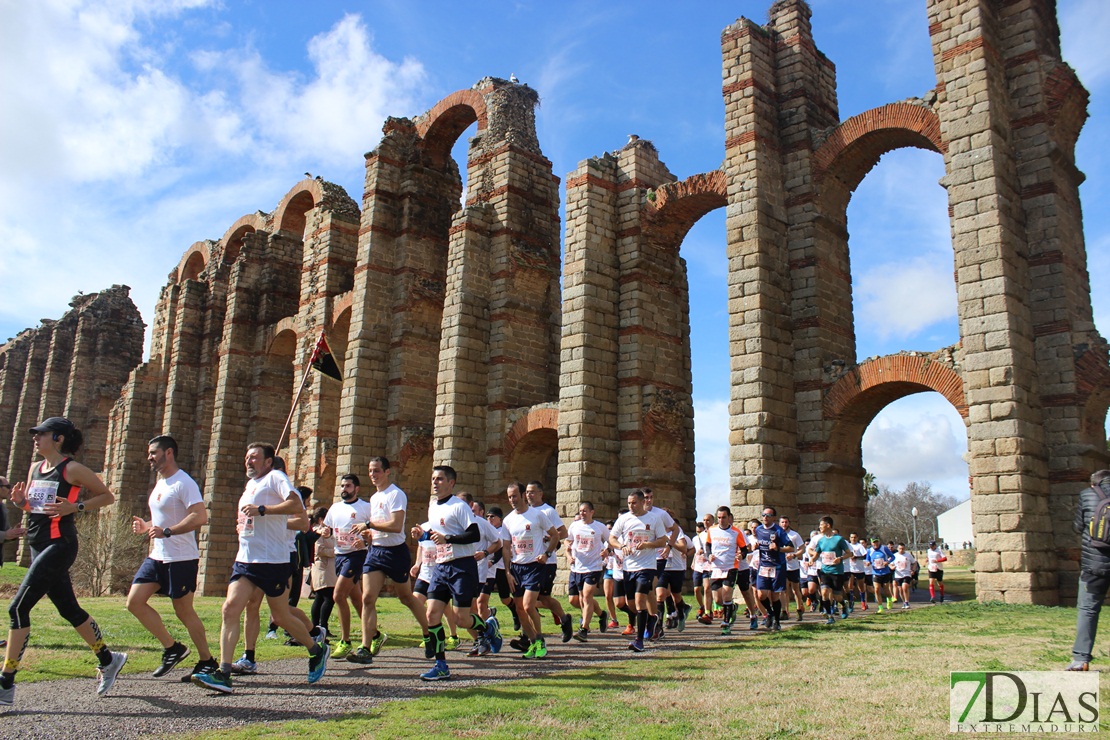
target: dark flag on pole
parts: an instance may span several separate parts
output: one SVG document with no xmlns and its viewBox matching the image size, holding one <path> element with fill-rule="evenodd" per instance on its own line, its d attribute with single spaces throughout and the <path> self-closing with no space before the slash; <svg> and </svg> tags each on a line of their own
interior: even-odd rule
<svg viewBox="0 0 1110 740">
<path fill-rule="evenodd" d="M 326 337 L 326 333 L 322 332 L 311 357 L 310 362 L 311 367 L 329 377 L 342 381 L 342 373 L 332 353 Z"/>
</svg>

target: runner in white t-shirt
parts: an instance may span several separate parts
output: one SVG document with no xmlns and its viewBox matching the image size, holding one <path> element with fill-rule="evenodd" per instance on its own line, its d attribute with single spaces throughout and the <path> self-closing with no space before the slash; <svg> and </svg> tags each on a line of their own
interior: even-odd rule
<svg viewBox="0 0 1110 740">
<path fill-rule="evenodd" d="M 190 654 L 189 648 L 171 637 L 158 611 L 149 605 L 149 599 L 158 592 L 171 598 L 176 615 L 188 632 L 200 659 L 193 671 L 184 677 L 187 683 L 193 673 L 213 672 L 219 667 L 210 650 L 204 626 L 193 606 L 193 597 L 196 590 L 199 556 L 195 532 L 207 523 L 207 512 L 201 492 L 193 479 L 177 466 L 177 442 L 169 435 L 159 435 L 149 441 L 147 459 L 151 469 L 157 474 L 157 481 L 148 499 L 151 520 L 133 517 L 132 532 L 148 537 L 151 547 L 149 555 L 136 573 L 127 598 L 127 608 L 163 646 L 162 662 L 152 675 L 162 677 Z"/>
<path fill-rule="evenodd" d="M 429 637 L 425 605 L 414 596 L 409 571 L 412 559 L 406 540 L 407 494 L 392 482 L 389 460 L 382 456 L 375 456 L 368 463 L 368 474 L 375 490 L 369 499 L 370 513 L 369 521 L 355 525 L 362 535 L 370 534 L 371 542 L 361 569 L 362 601 L 362 645 L 348 656 L 348 660 L 357 664 L 370 664 L 388 638 L 388 634 L 378 629 L 376 603 L 388 576 L 399 602 L 409 609 L 420 628 L 425 640 Z"/>
<path fill-rule="evenodd" d="M 557 557 L 553 557 L 546 565 L 545 578 L 539 597 L 539 606 L 548 609 L 561 629 L 563 643 L 569 642 L 573 635 L 572 617 L 565 613 L 560 602 L 551 595 L 557 575 Z M 536 509 L 544 514 L 558 533 L 557 541 L 552 545 L 557 552 L 561 542 L 567 538 L 568 530 L 558 513 L 551 505 L 544 502 L 545 493 L 541 482 L 533 480 L 523 489 L 530 507 Z M 516 486 L 519 490 L 519 484 L 510 484 Z"/>
<path fill-rule="evenodd" d="M 579 517 L 569 526 L 566 555 L 571 567 L 569 582 L 570 604 L 582 610 L 582 617 L 574 638 L 584 643 L 588 640 L 589 626 L 595 613 L 599 616 L 601 633 L 608 630 L 608 614 L 599 608 L 595 595 L 602 584 L 604 568 L 604 556 L 608 550 L 609 528 L 594 519 L 594 508 L 592 502 L 584 501 L 579 506 Z"/>
<path fill-rule="evenodd" d="M 943 580 L 944 573 L 942 564 L 948 560 L 941 549 L 934 540 L 929 545 L 926 555 L 930 597 L 931 603 L 937 603 L 937 593 L 938 588 L 940 596 L 939 600 L 942 604 L 945 599 L 945 590 Z"/>
<path fill-rule="evenodd" d="M 694 596 L 698 606 L 697 622 L 711 625 L 713 608 L 712 603 L 712 595 L 708 587 L 710 567 L 706 551 L 706 528 L 714 526 L 715 520 L 712 515 L 707 514 L 703 521 L 696 522 L 696 533 L 693 539 L 694 556 L 692 566 L 692 572 Z"/>
<path fill-rule="evenodd" d="M 909 610 L 910 587 L 912 579 L 912 567 L 916 560 L 913 554 L 907 551 L 904 543 L 897 544 L 897 550 L 892 559 L 897 593 L 903 601 L 902 610 Z"/>
<path fill-rule="evenodd" d="M 244 460 L 248 481 L 237 508 L 237 526 L 239 545 L 222 613 L 220 669 L 214 672 L 193 674 L 192 682 L 201 687 L 225 693 L 231 693 L 231 659 L 239 638 L 241 614 L 256 591 L 261 590 L 266 596 L 274 621 L 288 632 L 296 642 L 307 647 L 309 655 L 308 680 L 309 684 L 318 682 L 326 670 L 330 649 L 321 634 L 318 644 L 306 627 L 291 611 L 284 593 L 288 585 L 291 569 L 286 531 L 289 515 L 305 515 L 300 494 L 292 489 L 285 475 L 273 470 L 274 448 L 264 443 L 250 443 Z"/>
<path fill-rule="evenodd" d="M 547 645 L 542 633 L 542 622 L 538 608 L 539 598 L 547 580 L 547 563 L 555 558 L 558 545 L 558 531 L 543 511 L 529 505 L 527 496 L 521 492 L 518 486 L 511 485 L 505 490 L 512 510 L 504 517 L 502 550 L 510 560 L 507 576 L 508 583 L 517 604 L 517 612 L 524 635 L 523 639 L 510 641 L 511 646 L 522 651 L 524 659 L 541 659 L 547 655 Z"/>
<path fill-rule="evenodd" d="M 651 600 L 657 568 L 655 552 L 669 541 L 666 528 L 659 514 L 646 508 L 646 498 L 642 490 L 636 489 L 627 498 L 629 511 L 617 518 L 608 540 L 611 547 L 621 549 L 624 555 L 624 569 L 626 598 L 631 595 L 634 600 L 636 614 L 636 637 L 628 647 L 635 652 L 643 652 L 645 636 L 650 632 Z"/>
<path fill-rule="evenodd" d="M 484 502 L 475 500 L 469 504 L 480 531 L 480 540 L 474 556 L 478 566 L 478 579 L 479 587 L 472 609 L 486 624 L 486 635 L 490 648 L 489 652 L 499 653 L 503 642 L 501 635 L 499 622 L 496 617 L 497 609 L 489 607 L 489 597 L 491 593 L 485 590 L 485 584 L 495 572 L 495 564 L 492 559 L 501 551 L 502 543 L 499 528 L 495 527 L 487 520 Z M 481 646 L 475 643 L 468 657 L 478 657 L 481 653 Z"/>
<path fill-rule="evenodd" d="M 799 533 L 791 528 L 791 519 L 786 516 L 781 516 L 779 520 L 780 527 L 785 531 L 794 550 L 786 555 L 787 566 L 786 577 L 787 582 L 782 605 L 782 611 L 788 618 L 789 614 L 789 599 L 792 594 L 795 598 L 797 610 L 797 621 L 802 621 L 804 613 L 803 598 L 801 586 L 801 564 L 805 548 L 805 542 Z"/>
<path fill-rule="evenodd" d="M 345 658 L 352 652 L 351 631 L 351 603 L 362 621 L 363 596 L 361 579 L 367 552 L 367 544 L 364 537 L 366 526 L 372 516 L 371 504 L 360 498 L 360 480 L 355 474 L 346 474 L 340 478 L 340 500 L 330 507 L 324 521 L 334 537 L 336 557 L 335 564 L 337 580 L 334 590 L 334 599 L 339 612 L 341 635 L 332 653 L 335 658 Z M 364 633 L 362 642 L 367 642 L 367 637 Z"/>
</svg>

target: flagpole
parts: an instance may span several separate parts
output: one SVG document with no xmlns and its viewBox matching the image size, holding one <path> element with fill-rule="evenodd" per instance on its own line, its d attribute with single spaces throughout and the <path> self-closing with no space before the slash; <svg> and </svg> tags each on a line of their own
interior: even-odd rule
<svg viewBox="0 0 1110 740">
<path fill-rule="evenodd" d="M 321 350 L 321 346 L 326 340 L 326 332 L 322 330 L 320 336 L 306 365 L 302 379 L 295 397 L 292 403 L 291 408 L 281 435 L 275 448 L 275 452 L 280 451 L 290 428 L 293 416 L 297 405 L 302 395 L 309 376 Z"/>
<path fill-rule="evenodd" d="M 302 395 L 309 376 L 312 370 L 312 365 L 310 361 L 306 367 L 304 374 L 297 393 L 294 399 L 284 427 L 275 449 L 275 453 L 280 451 L 290 428 L 292 419 L 297 405 Z"/>
</svg>

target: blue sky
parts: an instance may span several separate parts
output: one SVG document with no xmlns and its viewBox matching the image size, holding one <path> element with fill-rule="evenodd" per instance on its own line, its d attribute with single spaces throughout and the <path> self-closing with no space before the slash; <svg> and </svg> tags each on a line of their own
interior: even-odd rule
<svg viewBox="0 0 1110 740">
<path fill-rule="evenodd" d="M 582 160 L 621 147 L 631 132 L 653 142 L 678 178 L 717 168 L 723 159 L 723 105 L 720 92 L 719 32 L 742 14 L 763 23 L 771 0 L 720 2 L 569 2 L 463 3 L 156 0 L 38 0 L 32 3 L 0 2 L 0 95 L 5 111 L 0 123 L 0 340 L 65 311 L 71 296 L 125 282 L 148 324 L 165 278 L 191 242 L 220 236 L 240 215 L 272 208 L 306 170 L 343 185 L 357 201 L 362 190 L 363 153 L 375 147 L 386 115 L 418 115 L 446 95 L 486 76 L 518 76 L 542 96 L 537 122 L 541 145 L 561 178 Z M 904 149 L 885 156 L 852 197 L 849 222 L 859 359 L 906 349 L 931 350 L 957 342 L 956 305 L 940 156 Z M 837 64 L 841 118 L 928 91 L 934 84 L 924 0 L 812 0 L 816 44 Z M 723 213 L 715 212 L 697 224 L 682 247 L 696 290 L 692 307 L 699 509 L 727 499 L 727 339 Z M 1091 92 L 1090 116 L 1078 145 L 1092 285 L 1105 285 L 1110 277 L 1110 218 L 1094 206 L 1108 201 L 1110 167 L 1099 143 L 1109 140 L 1110 4 L 1099 0 L 1060 0 L 1064 56 Z M 918 479 L 959 498 L 966 498 L 966 436 L 956 412 L 936 394 L 921 394 L 893 404 L 875 419 L 864 438 L 864 463 L 884 483 L 897 487 Z M 1106 330 L 1110 301 L 1095 295 L 1096 322 Z"/>
</svg>

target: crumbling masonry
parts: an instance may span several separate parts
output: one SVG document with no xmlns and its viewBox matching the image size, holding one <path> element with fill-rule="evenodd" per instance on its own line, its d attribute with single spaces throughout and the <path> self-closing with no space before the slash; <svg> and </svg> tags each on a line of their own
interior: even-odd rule
<svg viewBox="0 0 1110 740">
<path fill-rule="evenodd" d="M 837 105 L 835 67 L 815 46 L 805 1 L 779 0 L 764 26 L 742 18 L 723 32 L 724 162 L 719 170 L 676 178 L 651 143 L 634 138 L 617 151 L 583 161 L 566 180 L 566 228 L 560 297 L 559 183 L 534 134 L 535 93 L 528 86 L 490 78 L 447 97 L 418 119 L 388 119 L 380 145 L 368 154 L 361 207 L 340 188 L 317 178 L 296 183 L 274 211 L 243 216 L 219 240 L 194 243 L 172 272 L 157 305 L 151 353 L 123 385 L 106 428 L 105 476 L 128 507 L 141 507 L 152 482 L 144 459 L 146 439 L 163 430 L 179 438 L 182 466 L 201 481 L 212 522 L 201 534 L 203 591 L 221 592 L 235 548 L 233 507 L 243 484 L 242 456 L 248 440 L 277 440 L 312 347 L 323 330 L 345 369 L 342 383 L 312 372 L 285 451 L 293 478 L 330 498 L 338 473 L 364 470 L 368 456 L 385 453 L 411 500 L 410 521 L 421 521 L 431 465 L 445 462 L 459 470 L 461 487 L 497 503 L 507 481 L 541 479 L 566 516 L 585 498 L 611 518 L 631 488 L 646 485 L 689 526 L 695 515 L 688 288 L 680 244 L 693 223 L 713 209 L 726 208 L 732 393 L 730 411 L 731 499 L 740 516 L 771 503 L 809 527 L 825 512 L 850 529 L 864 524 L 860 436 L 879 410 L 904 395 L 932 390 L 947 398 L 967 422 L 980 599 L 1052 604 L 1074 598 L 1078 542 L 1068 526 L 1076 492 L 1092 471 L 1108 465 L 1103 425 L 1110 397 L 1107 347 L 1093 325 L 1073 146 L 1086 117 L 1087 94 L 1061 56 L 1052 0 L 927 0 L 937 85 L 920 98 L 898 101 L 841 121 Z M 927 148 L 945 159 L 961 343 L 929 354 L 905 353 L 859 362 L 856 354 L 846 211 L 852 192 L 885 152 L 902 147 Z M 39 380 L 62 321 L 19 336 L 0 352 L 0 458 L 20 475 L 30 456 L 22 430 L 33 417 L 64 411 L 88 429 L 104 417 L 104 406 L 84 400 L 93 377 L 79 369 L 76 348 L 68 388 Z M 454 142 L 473 125 L 464 184 L 450 155 Z"/>
</svg>

